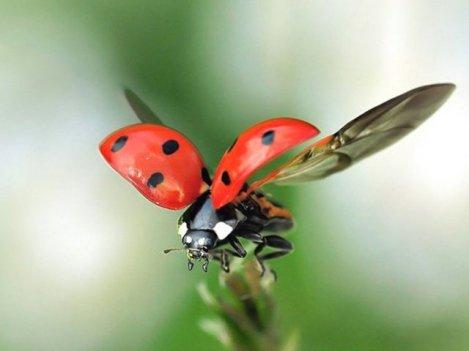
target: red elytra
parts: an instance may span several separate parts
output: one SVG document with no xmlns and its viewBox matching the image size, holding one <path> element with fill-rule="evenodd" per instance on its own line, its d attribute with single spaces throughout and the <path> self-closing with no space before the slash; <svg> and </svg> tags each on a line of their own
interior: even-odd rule
<svg viewBox="0 0 469 351">
<path fill-rule="evenodd" d="M 257 170 L 289 149 L 319 134 L 319 130 L 314 126 L 307 122 L 298 119 L 286 117 L 280 117 L 261 122 L 252 126 L 243 132 L 227 152 L 223 156 L 215 172 L 212 188 L 212 198 L 214 207 L 219 208 L 232 201 L 238 194 L 249 177 Z"/>
<path fill-rule="evenodd" d="M 246 192 L 250 193 L 261 187 L 266 184 L 276 179 L 278 175 L 281 171 L 283 167 L 282 165 L 281 167 L 273 170 L 265 176 L 262 178 L 255 181 L 251 184 L 250 183 L 249 190 Z M 315 142 L 310 148 L 316 147 L 315 148 L 326 146 L 334 139 L 334 135 L 329 135 Z"/>
<path fill-rule="evenodd" d="M 155 204 L 170 209 L 181 209 L 193 203 L 201 193 L 209 187 L 203 182 L 204 163 L 196 147 L 183 135 L 177 131 L 161 125 L 147 124 L 136 124 L 119 129 L 104 139 L 100 145 L 100 150 L 104 158 L 115 170 L 136 187 L 138 191 Z"/>
</svg>

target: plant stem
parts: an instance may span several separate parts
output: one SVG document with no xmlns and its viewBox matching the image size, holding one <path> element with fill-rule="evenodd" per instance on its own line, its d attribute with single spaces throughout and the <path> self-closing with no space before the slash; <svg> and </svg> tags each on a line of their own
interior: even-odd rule
<svg viewBox="0 0 469 351">
<path fill-rule="evenodd" d="M 261 278 L 256 260 L 251 259 L 243 264 L 239 260 L 237 265 L 232 266 L 233 270 L 229 273 L 220 272 L 218 292 L 212 294 L 205 283 L 199 286 L 200 295 L 209 308 L 215 313 L 215 317 L 202 320 L 201 325 L 203 330 L 213 335 L 230 350 L 241 351 L 293 351 L 297 349 L 297 334 L 293 333 L 286 342 L 281 342 L 281 337 L 275 303 L 272 293 L 274 278 L 273 274 L 269 271 Z"/>
</svg>

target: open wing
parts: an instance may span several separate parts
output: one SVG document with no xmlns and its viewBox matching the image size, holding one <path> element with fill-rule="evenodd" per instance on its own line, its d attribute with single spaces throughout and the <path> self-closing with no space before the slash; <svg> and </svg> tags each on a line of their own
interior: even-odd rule
<svg viewBox="0 0 469 351">
<path fill-rule="evenodd" d="M 218 165 L 213 179 L 212 192 L 213 205 L 217 209 L 232 201 L 238 194 L 245 184 L 246 180 L 260 168 L 285 152 L 289 149 L 317 135 L 319 131 L 316 127 L 304 121 L 292 118 L 284 117 L 278 117 L 273 119 L 265 120 L 250 127 L 240 134 L 236 140 L 221 159 Z"/>
<path fill-rule="evenodd" d="M 280 184 L 291 184 L 320 179 L 347 168 L 354 163 L 368 156 L 381 150 L 394 143 L 416 128 L 434 113 L 448 98 L 455 88 L 455 84 L 433 84 L 414 89 L 385 102 L 361 115 L 348 123 L 336 133 L 322 139 L 308 147 L 291 160 L 273 171 L 263 178 L 253 183 L 249 189 L 253 190 L 267 183 L 274 182 Z"/>
<path fill-rule="evenodd" d="M 139 119 L 143 123 L 149 123 L 154 124 L 163 125 L 163 123 L 157 115 L 129 88 L 124 89 L 124 94 L 129 104 Z"/>
<path fill-rule="evenodd" d="M 173 129 L 164 126 L 152 124 L 135 124 L 120 129 L 107 136 L 100 144 L 101 153 L 110 166 L 129 182 L 143 195 L 152 202 L 162 207 L 170 209 L 181 209 L 193 203 L 201 193 L 207 190 L 210 182 L 208 172 L 196 147 L 181 133 Z"/>
</svg>

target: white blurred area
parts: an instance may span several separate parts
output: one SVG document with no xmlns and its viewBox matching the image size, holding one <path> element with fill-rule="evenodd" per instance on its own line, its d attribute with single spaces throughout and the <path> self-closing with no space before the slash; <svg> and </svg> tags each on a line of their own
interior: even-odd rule
<svg viewBox="0 0 469 351">
<path fill-rule="evenodd" d="M 0 23 L 2 38 L 0 45 L 0 143 L 2 165 L 0 179 L 0 350 L 86 350 L 135 349 L 153 337 L 155 329 L 169 316 L 169 306 L 183 294 L 189 281 L 171 279 L 173 258 L 163 256 L 160 248 L 174 245 L 177 240 L 175 224 L 177 214 L 165 213 L 139 196 L 107 167 L 98 153 L 98 143 L 107 134 L 121 125 L 137 122 L 121 95 L 121 77 L 113 69 L 112 50 L 98 37 L 86 31 L 82 24 L 71 21 L 66 27 L 45 12 L 27 18 L 11 17 Z M 168 295 L 166 286 L 170 282 L 173 289 Z M 161 233 L 161 228 L 173 228 L 170 232 Z"/>
<path fill-rule="evenodd" d="M 438 82 L 454 82 L 458 88 L 445 105 L 426 123 L 399 143 L 344 172 L 322 181 L 300 187 L 301 201 L 295 212 L 303 232 L 294 241 L 312 252 L 311 270 L 318 271 L 316 255 L 321 249 L 334 254 L 322 260 L 319 269 L 338 292 L 369 300 L 371 310 L 386 317 L 396 327 L 419 327 L 454 315 L 467 323 L 469 283 L 469 149 L 467 144 L 469 125 L 469 9 L 466 1 L 388 1 L 338 2 L 300 2 L 293 6 L 291 2 L 275 1 L 265 6 L 242 3 L 222 13 L 219 23 L 227 23 L 232 36 L 229 51 L 222 40 L 212 40 L 219 44 L 212 63 L 233 87 L 242 86 L 247 99 L 252 98 L 277 107 L 295 100 L 298 106 L 279 112 L 305 118 L 319 127 L 325 135 L 332 133 L 351 119 L 372 107 L 415 87 Z M 318 223 L 308 222 L 312 211 L 325 221 Z M 215 36 L 208 27 L 199 36 Z M 247 52 L 257 52 L 254 60 Z"/>
<path fill-rule="evenodd" d="M 296 115 L 315 124 L 327 135 L 360 113 L 396 95 L 423 84 L 451 81 L 459 86 L 451 98 L 428 122 L 401 142 L 341 174 L 300 188 L 300 201 L 294 212 L 305 233 L 294 238 L 296 246 L 311 249 L 311 262 L 337 290 L 367 298 L 373 310 L 388 316 L 389 323 L 405 327 L 429 322 L 454 314 L 469 323 L 465 311 L 469 289 L 469 150 L 466 139 L 469 128 L 469 26 L 467 1 L 418 1 L 390 0 L 336 3 L 275 1 L 254 3 L 241 1 L 225 7 L 215 4 L 197 17 L 191 35 L 200 39 L 200 51 L 210 52 L 205 65 L 215 72 L 233 98 L 265 104 L 278 114 Z M 2 164 L 0 175 L 0 349 L 49 350 L 110 350 L 109 339 L 122 349 L 138 349 L 179 304 L 185 290 L 192 288 L 196 275 L 173 279 L 182 257 L 163 257 L 157 248 L 174 246 L 177 241 L 176 231 L 160 233 L 159 228 L 175 228 L 177 214 L 160 210 L 145 200 L 106 166 L 97 152 L 98 141 L 109 132 L 135 120 L 120 95 L 121 78 L 106 40 L 69 17 L 67 26 L 44 13 L 23 17 L 1 16 L 0 69 L 0 147 Z M 323 260 L 319 268 L 314 256 L 320 249 L 330 253 L 330 260 Z M 309 223 L 311 210 L 324 222 Z M 248 122 L 253 116 L 239 116 Z"/>
</svg>

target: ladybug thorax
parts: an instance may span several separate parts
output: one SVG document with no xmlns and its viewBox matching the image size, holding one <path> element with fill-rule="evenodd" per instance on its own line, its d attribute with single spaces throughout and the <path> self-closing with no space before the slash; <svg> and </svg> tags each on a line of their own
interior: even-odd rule
<svg viewBox="0 0 469 351">
<path fill-rule="evenodd" d="M 209 242 L 223 240 L 234 231 L 238 224 L 246 218 L 233 204 L 229 204 L 217 210 L 213 206 L 209 190 L 200 196 L 183 214 L 178 221 L 178 233 L 182 238 L 184 246 L 206 246 L 203 241 Z"/>
</svg>

